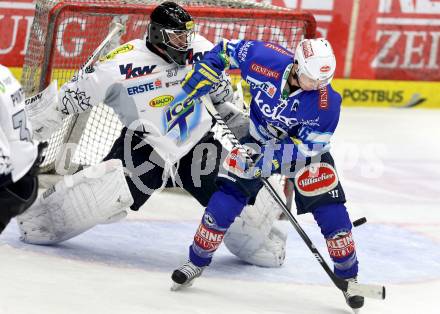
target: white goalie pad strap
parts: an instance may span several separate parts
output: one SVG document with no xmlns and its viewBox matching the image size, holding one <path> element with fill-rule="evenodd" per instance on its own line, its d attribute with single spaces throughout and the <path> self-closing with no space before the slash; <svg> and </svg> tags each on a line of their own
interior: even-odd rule
<svg viewBox="0 0 440 314">
<path fill-rule="evenodd" d="M 51 135 L 55 131 L 62 126 L 62 113 L 57 109 L 58 103 L 57 81 L 55 80 L 42 92 L 27 99 L 26 100 L 26 112 L 30 120 L 32 125 L 34 138 L 40 141 L 47 140 Z"/>
<path fill-rule="evenodd" d="M 269 267 L 276 267 L 281 266 L 284 260 L 287 235 L 282 229 L 276 227 L 274 223 L 278 221 L 282 210 L 264 186 L 258 194 L 254 205 L 245 207 L 240 216 L 236 218 L 234 222 L 230 227 L 224 238 L 224 242 L 229 251 L 238 257 L 242 260 L 255 265 Z M 278 176 L 273 176 L 268 180 L 285 203 L 285 198 L 281 182 Z"/>
<path fill-rule="evenodd" d="M 127 208 L 134 202 L 125 179 L 121 160 L 110 160 L 86 169 L 71 176 L 66 176 L 54 186 L 45 191 L 25 213 L 17 217 L 17 220 L 21 235 L 21 240 L 28 243 L 37 244 L 55 244 L 71 238 L 89 229 L 98 224 L 113 222 L 125 217 Z"/>
</svg>

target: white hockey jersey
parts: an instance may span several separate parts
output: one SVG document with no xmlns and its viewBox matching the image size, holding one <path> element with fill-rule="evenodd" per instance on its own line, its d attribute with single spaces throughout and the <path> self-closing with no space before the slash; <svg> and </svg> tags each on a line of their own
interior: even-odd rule
<svg viewBox="0 0 440 314">
<path fill-rule="evenodd" d="M 59 97 L 60 101 L 60 110 L 65 114 L 77 113 L 87 110 L 93 106 L 102 102 L 113 108 L 123 124 L 130 129 L 145 132 L 145 139 L 167 163 L 174 163 L 182 157 L 211 129 L 212 119 L 203 105 L 197 100 L 184 107 L 178 103 L 170 109 L 169 105 L 181 89 L 179 83 L 191 68 L 191 64 L 181 67 L 167 62 L 161 57 L 148 49 L 143 40 L 133 40 L 110 52 L 95 65 L 92 73 L 82 73 L 70 82 L 62 86 Z M 228 77 L 224 75 L 219 85 L 214 88 L 210 95 L 214 104 L 223 102 L 232 98 L 232 88 Z M 193 41 L 191 63 L 200 60 L 214 45 L 198 34 Z"/>
<path fill-rule="evenodd" d="M 25 96 L 20 84 L 6 67 L 0 65 L 0 154 L 0 176 L 6 176 L 11 174 L 13 182 L 16 182 L 24 176 L 30 169 L 37 157 L 37 145 L 32 140 L 32 129 L 25 112 Z"/>
</svg>

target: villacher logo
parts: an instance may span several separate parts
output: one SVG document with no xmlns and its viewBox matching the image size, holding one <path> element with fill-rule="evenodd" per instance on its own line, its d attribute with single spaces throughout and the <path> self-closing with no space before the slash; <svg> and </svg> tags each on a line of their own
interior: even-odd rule
<svg viewBox="0 0 440 314">
<path fill-rule="evenodd" d="M 305 167 L 299 171 L 295 177 L 295 183 L 300 193 L 306 196 L 314 196 L 326 193 L 334 189 L 338 184 L 338 178 L 335 170 L 330 164 L 326 163 L 321 163 L 317 164 L 313 164 Z"/>
</svg>

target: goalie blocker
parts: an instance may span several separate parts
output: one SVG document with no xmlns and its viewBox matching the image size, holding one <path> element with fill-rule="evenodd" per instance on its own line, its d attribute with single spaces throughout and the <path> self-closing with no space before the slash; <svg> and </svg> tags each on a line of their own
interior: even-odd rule
<svg viewBox="0 0 440 314">
<path fill-rule="evenodd" d="M 53 132 L 60 128 L 63 123 L 62 118 L 63 120 L 62 114 L 58 109 L 58 99 L 57 82 L 55 79 L 45 90 L 31 97 L 27 98 L 25 102 L 26 106 L 25 109 L 29 119 L 32 121 L 33 130 L 35 139 L 41 141 L 49 139 Z"/>
</svg>

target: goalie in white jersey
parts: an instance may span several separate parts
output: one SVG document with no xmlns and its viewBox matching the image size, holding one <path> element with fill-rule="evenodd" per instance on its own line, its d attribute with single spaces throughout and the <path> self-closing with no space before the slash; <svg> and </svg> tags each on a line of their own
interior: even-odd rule
<svg viewBox="0 0 440 314">
<path fill-rule="evenodd" d="M 38 188 L 38 182 L 36 174 L 38 167 L 38 144 L 32 140 L 32 130 L 25 111 L 25 99 L 23 90 L 20 84 L 6 67 L 0 65 L 0 174 L 0 233 L 4 230 L 10 219 L 23 212 L 34 202 L 37 196 Z"/>
<path fill-rule="evenodd" d="M 217 188 L 215 184 L 221 157 L 227 153 L 211 131 L 213 120 L 199 99 L 187 105 L 176 103 L 173 107 L 169 106 L 180 89 L 180 82 L 191 68 L 190 64 L 202 58 L 203 54 L 212 48 L 213 44 L 201 36 L 194 33 L 194 21 L 185 9 L 172 2 L 164 2 L 152 11 L 147 33 L 147 41 L 133 40 L 115 49 L 97 62 L 91 70 L 81 72 L 70 82 L 62 86 L 59 96 L 58 108 L 39 108 L 32 119 L 35 129 L 48 132 L 61 116 L 82 112 L 101 102 L 113 108 L 124 126 L 121 134 L 102 163 L 65 178 L 41 196 L 33 207 L 19 218 L 22 239 L 28 243 L 51 244 L 66 240 L 83 232 L 97 224 L 115 221 L 125 216 L 127 209 L 137 210 L 145 203 L 152 193 L 174 181 L 198 200 L 201 205 L 206 206 L 208 201 Z M 254 205 L 248 207 L 232 226 L 225 238 L 225 243 L 229 250 L 243 260 L 256 265 L 273 267 L 282 265 L 285 255 L 286 234 L 275 226 L 275 221 L 282 211 L 263 188 Z M 247 119 L 239 109 L 230 103 L 233 94 L 229 78 L 224 74 L 210 93 L 210 99 L 237 134 L 240 128 L 246 129 Z M 274 183 L 282 194 L 280 182 Z"/>
</svg>

